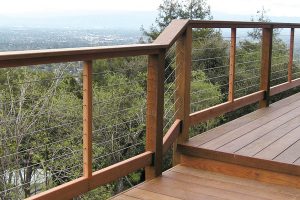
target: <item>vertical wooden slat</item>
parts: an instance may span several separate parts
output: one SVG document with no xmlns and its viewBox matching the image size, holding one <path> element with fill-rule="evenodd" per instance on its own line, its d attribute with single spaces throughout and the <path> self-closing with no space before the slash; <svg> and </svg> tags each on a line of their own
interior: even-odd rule
<svg viewBox="0 0 300 200">
<path fill-rule="evenodd" d="M 290 38 L 290 42 L 289 57 L 288 72 L 288 82 L 291 82 L 292 80 L 292 71 L 293 61 L 294 45 L 294 28 L 291 28 Z"/>
<path fill-rule="evenodd" d="M 83 176 L 86 178 L 91 178 L 92 176 L 92 61 L 85 61 L 83 64 Z"/>
<path fill-rule="evenodd" d="M 231 28 L 231 38 L 230 55 L 230 60 L 229 77 L 229 85 L 228 100 L 229 102 L 233 102 L 234 100 L 234 89 L 235 71 L 235 63 L 236 45 L 236 28 Z"/>
<path fill-rule="evenodd" d="M 190 109 L 190 104 L 191 70 L 192 34 L 192 27 L 187 27 L 186 32 L 177 40 L 176 45 L 176 67 L 175 71 L 176 76 L 176 80 L 175 84 L 177 89 L 175 95 L 176 93 L 175 100 L 176 98 L 175 110 L 177 111 L 176 115 L 176 119 L 181 119 L 182 123 L 181 133 L 176 141 L 173 146 L 173 165 L 180 163 L 180 154 L 177 150 L 177 143 L 183 143 L 188 140 L 189 136 L 190 118 L 189 119 Z"/>
<path fill-rule="evenodd" d="M 156 177 L 161 175 L 162 171 L 163 142 L 163 125 L 164 103 L 164 68 L 165 54 L 164 49 L 160 54 L 156 55 L 150 55 L 148 58 L 148 65 L 147 88 L 147 99 L 146 134 L 146 151 L 150 151 L 155 152 L 152 166 L 146 166 L 146 180 L 152 179 Z"/>
<path fill-rule="evenodd" d="M 263 28 L 262 37 L 262 50 L 261 67 L 260 86 L 260 90 L 264 90 L 265 91 L 265 95 L 264 99 L 259 102 L 259 106 L 260 108 L 269 106 L 269 102 L 270 84 L 271 64 L 272 52 L 272 44 L 273 32 L 273 28 Z"/>
</svg>

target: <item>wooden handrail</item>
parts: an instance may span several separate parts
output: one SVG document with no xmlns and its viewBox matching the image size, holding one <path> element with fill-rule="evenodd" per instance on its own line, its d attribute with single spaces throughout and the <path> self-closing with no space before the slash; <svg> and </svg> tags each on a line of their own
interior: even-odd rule
<svg viewBox="0 0 300 200">
<path fill-rule="evenodd" d="M 190 20 L 189 23 L 193 28 L 300 28 L 300 24 L 298 23 L 287 23 L 269 22 L 259 22 L 231 21 L 220 21 L 194 20 Z"/>
</svg>

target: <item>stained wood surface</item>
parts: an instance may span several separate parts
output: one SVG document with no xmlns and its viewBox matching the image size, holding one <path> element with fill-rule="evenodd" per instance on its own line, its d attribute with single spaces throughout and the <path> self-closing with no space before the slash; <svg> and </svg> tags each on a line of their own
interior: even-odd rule
<svg viewBox="0 0 300 200">
<path fill-rule="evenodd" d="M 268 108 L 259 109 L 259 110 L 242 117 L 192 138 L 190 140 L 186 145 L 190 145 L 195 147 L 238 155 L 247 156 L 261 159 L 272 160 L 292 164 L 297 164 L 300 157 L 300 133 L 300 94 L 296 94 L 273 104 Z"/>
<path fill-rule="evenodd" d="M 260 84 L 260 90 L 264 90 L 265 92 L 265 97 L 263 101 L 262 99 L 259 103 L 260 108 L 269 106 L 270 83 L 271 64 L 272 52 L 273 29 L 272 28 L 264 28 L 262 31 L 262 44 L 261 65 Z"/>
<path fill-rule="evenodd" d="M 160 199 L 164 200 L 193 199 L 213 200 L 232 199 L 236 199 L 238 200 L 243 199 L 247 200 L 268 199 L 281 200 L 296 199 L 300 197 L 300 189 L 292 188 L 273 184 L 263 183 L 258 181 L 225 175 L 220 173 L 211 172 L 204 170 L 197 169 L 181 165 L 178 165 L 163 173 L 161 177 L 152 180 L 141 184 L 132 189 L 131 189 L 111 199 L 142 199 L 153 200 Z"/>
</svg>

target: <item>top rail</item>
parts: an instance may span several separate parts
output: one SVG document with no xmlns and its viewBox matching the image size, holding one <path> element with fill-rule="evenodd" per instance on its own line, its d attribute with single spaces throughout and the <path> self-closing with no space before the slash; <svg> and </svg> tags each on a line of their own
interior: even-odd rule
<svg viewBox="0 0 300 200">
<path fill-rule="evenodd" d="M 180 35 L 182 35 L 187 29 L 187 27 L 196 28 L 300 28 L 300 23 L 279 23 L 271 22 L 273 23 L 255 22 L 233 21 L 214 21 L 192 20 L 185 20 L 181 19 L 179 20 L 173 20 L 171 24 L 165 29 L 153 43 L 149 44 L 143 44 L 121 45 L 116 46 L 94 47 L 70 48 L 57 49 L 37 50 L 18 51 L 0 52 L 0 68 L 9 67 L 13 67 L 31 65 L 47 64 L 52 63 L 69 62 L 89 60 L 109 58 L 120 57 L 135 56 L 157 54 L 162 50 L 166 50 L 174 44 Z"/>
</svg>

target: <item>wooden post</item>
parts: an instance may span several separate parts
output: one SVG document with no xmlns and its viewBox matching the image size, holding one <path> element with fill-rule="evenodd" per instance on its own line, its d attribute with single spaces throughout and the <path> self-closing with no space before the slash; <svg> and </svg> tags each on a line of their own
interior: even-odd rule
<svg viewBox="0 0 300 200">
<path fill-rule="evenodd" d="M 92 61 L 85 61 L 83 65 L 83 176 L 86 178 L 91 178 L 92 176 Z"/>
<path fill-rule="evenodd" d="M 233 102 L 234 100 L 234 89 L 235 71 L 235 63 L 236 45 L 236 28 L 231 28 L 231 38 L 230 55 L 230 60 L 229 77 L 229 85 L 228 100 L 229 102 Z"/>
<path fill-rule="evenodd" d="M 271 67 L 272 49 L 272 42 L 273 32 L 273 28 L 263 28 L 262 35 L 262 50 L 261 67 L 260 86 L 260 90 L 264 90 L 265 92 L 265 94 L 264 99 L 259 102 L 259 106 L 260 108 L 269 106 L 269 102 L 270 82 Z"/>
<path fill-rule="evenodd" d="M 190 120 L 189 116 L 190 112 L 190 98 L 191 76 L 191 63 L 192 57 L 191 59 L 192 45 L 192 28 L 188 26 L 186 32 L 177 40 L 176 45 L 176 67 L 175 72 L 177 78 L 175 84 L 177 89 L 175 94 L 176 94 L 175 100 L 176 98 L 175 110 L 177 111 L 176 115 L 176 119 L 180 119 L 182 122 L 181 132 L 177 140 L 173 146 L 173 165 L 176 165 L 180 163 L 180 154 L 177 150 L 177 144 L 186 142 L 188 140 L 189 136 Z"/>
<path fill-rule="evenodd" d="M 154 156 L 152 166 L 146 166 L 146 180 L 149 180 L 161 175 L 162 171 L 163 142 L 163 126 L 164 104 L 164 71 L 165 53 L 164 49 L 160 54 L 156 55 L 150 55 L 148 59 L 148 65 L 147 88 L 147 103 L 146 126 L 146 151 L 151 151 L 155 153 Z"/>
<path fill-rule="evenodd" d="M 288 72 L 288 82 L 291 83 L 292 79 L 293 79 L 292 74 L 293 58 L 294 48 L 294 28 L 291 28 L 290 38 L 290 42 L 289 57 Z"/>
</svg>

